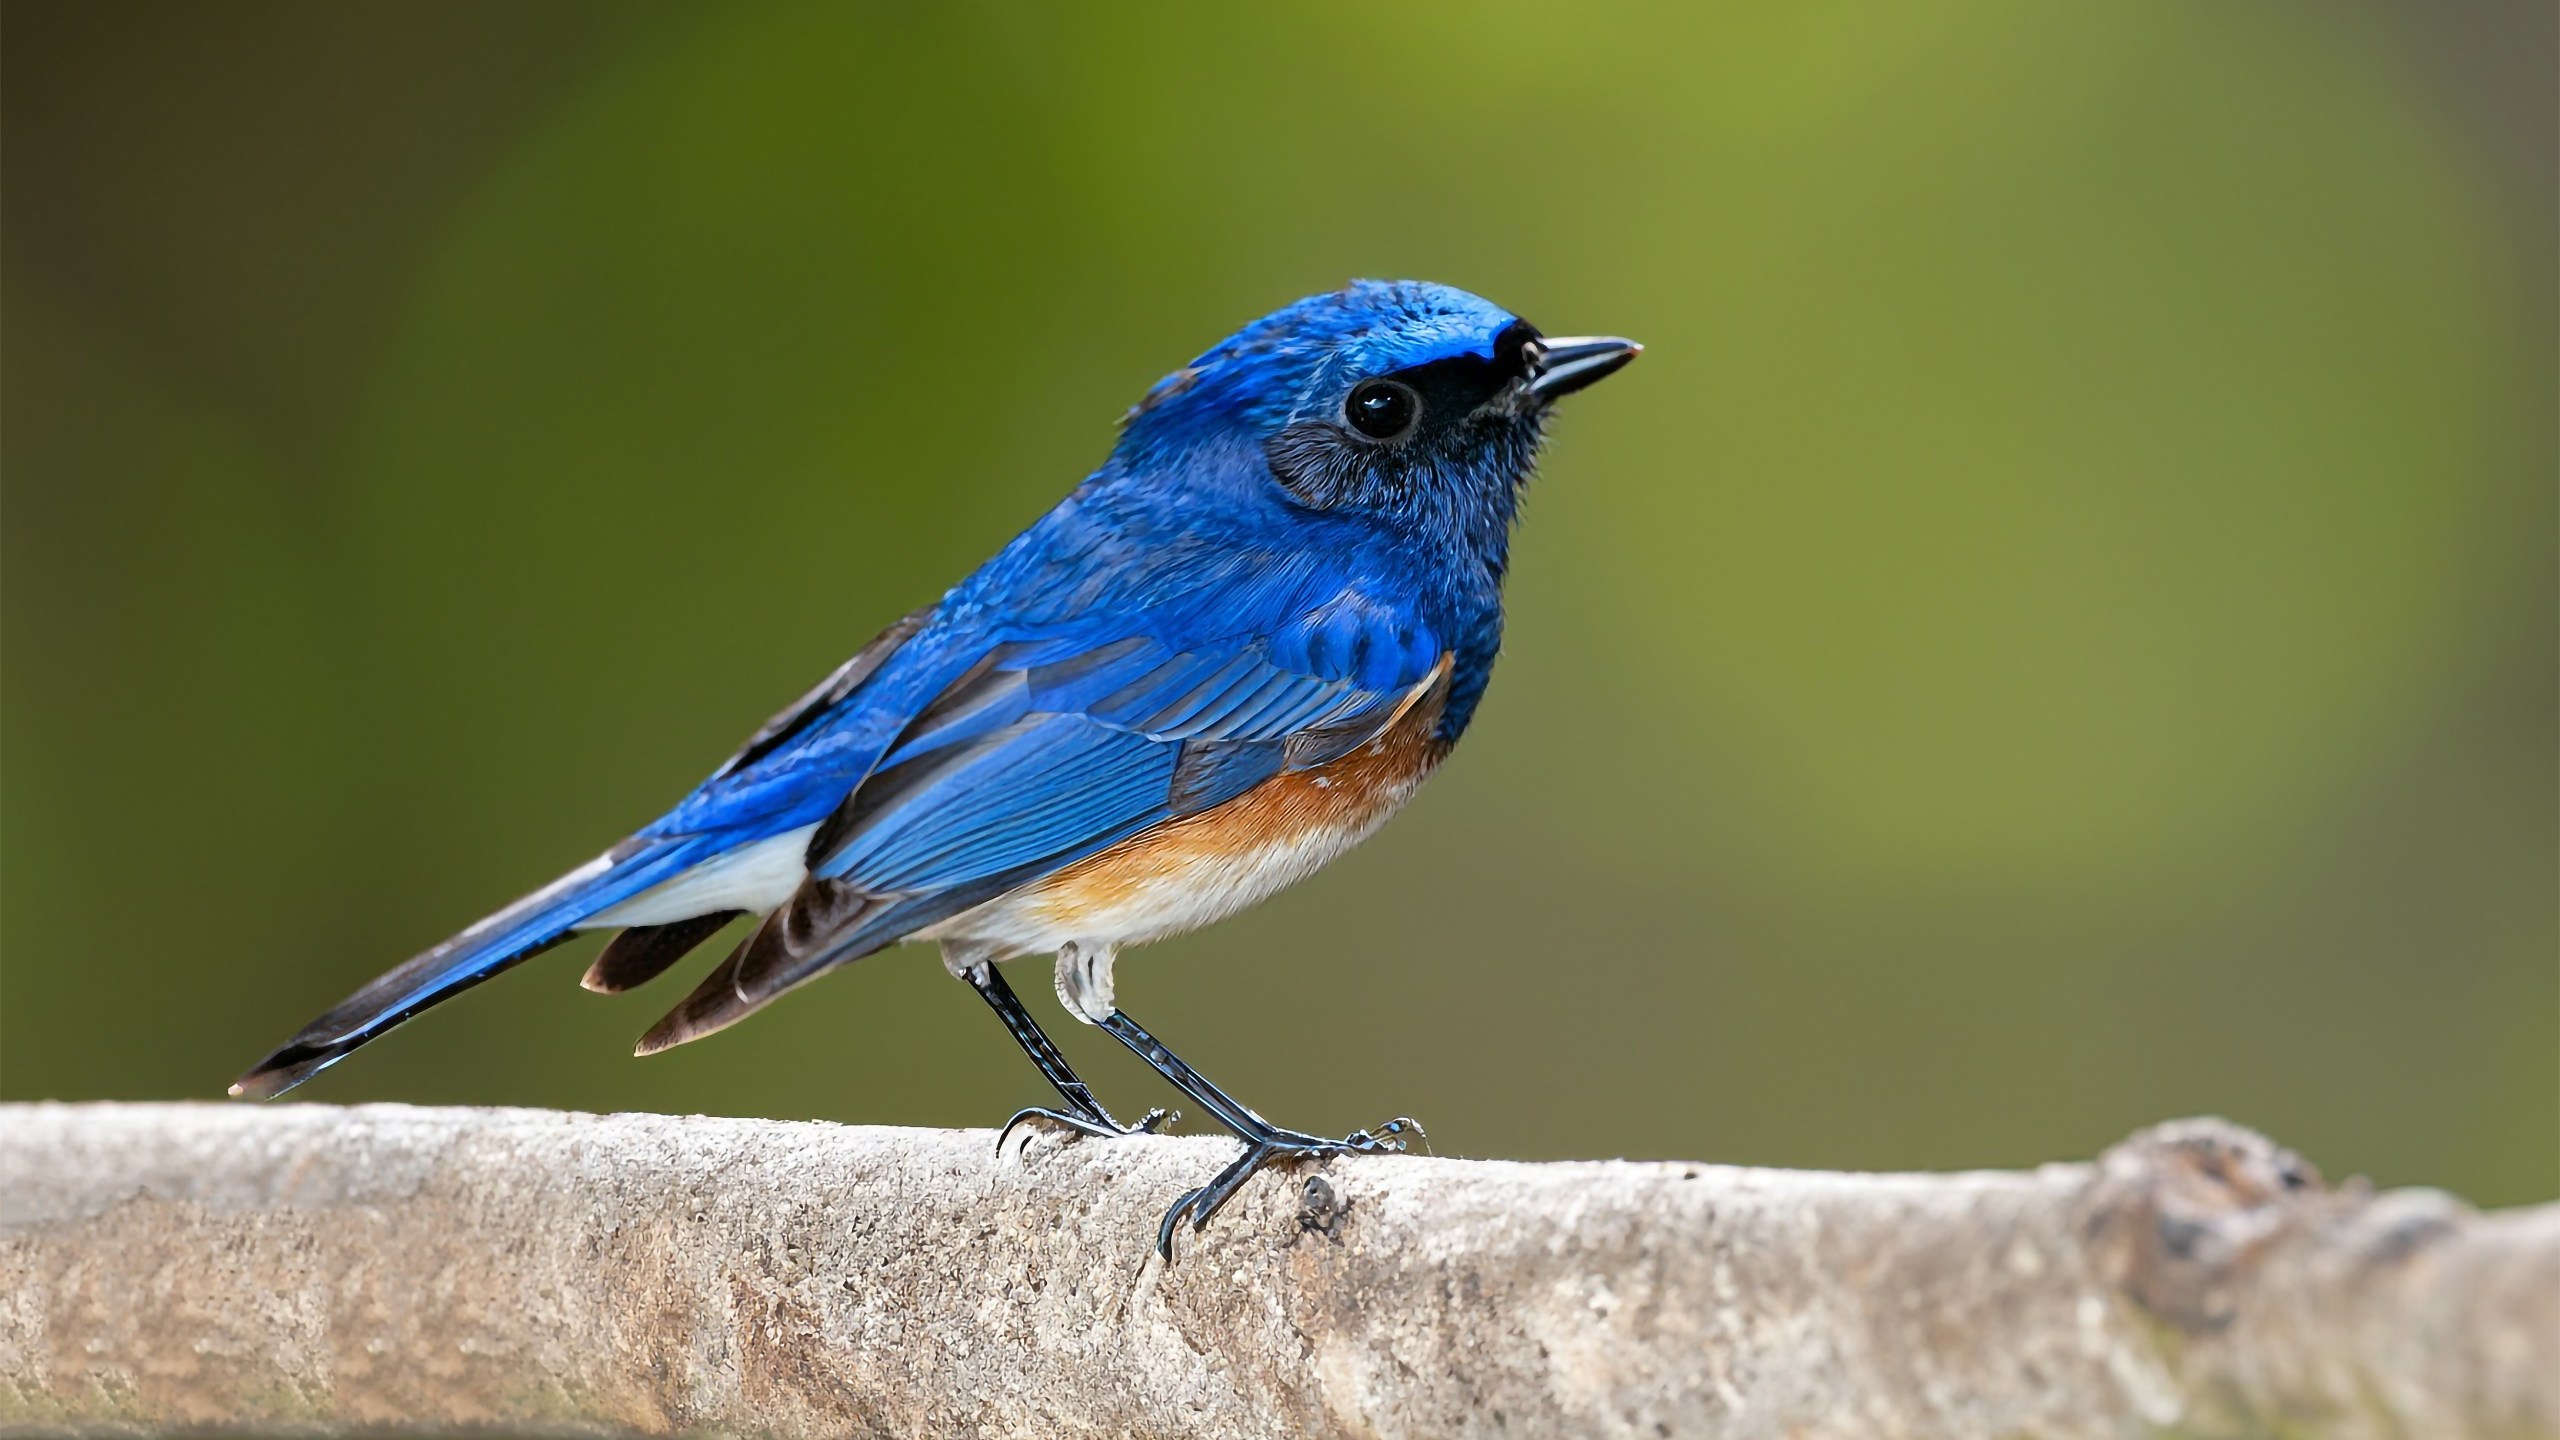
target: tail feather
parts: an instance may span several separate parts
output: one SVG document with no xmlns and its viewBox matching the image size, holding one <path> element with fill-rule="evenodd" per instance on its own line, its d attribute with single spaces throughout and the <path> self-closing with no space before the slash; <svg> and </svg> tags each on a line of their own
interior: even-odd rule
<svg viewBox="0 0 2560 1440">
<path fill-rule="evenodd" d="M 618 933 L 599 955 L 579 983 L 588 990 L 600 994 L 617 994 L 636 987 L 657 977 L 744 912 L 727 908 L 690 919 L 659 924 L 630 926 Z"/>
<path fill-rule="evenodd" d="M 759 1007 L 758 1003 L 746 1000 L 736 990 L 742 958 L 752 940 L 751 936 L 737 947 L 697 985 L 696 989 L 647 1031 L 635 1045 L 634 1056 L 647 1057 L 727 1027 Z"/>
<path fill-rule="evenodd" d="M 691 843 L 633 839 L 374 979 L 291 1037 L 229 1087 L 234 1096 L 272 1099 L 411 1017 L 569 938 L 583 921 L 685 869 L 698 859 Z"/>
<path fill-rule="evenodd" d="M 823 972 L 865 957 L 1005 891 L 1039 873 L 1037 864 L 920 896 L 870 893 L 846 881 L 813 876 L 803 881 L 790 900 L 772 912 L 682 1001 L 641 1037 L 634 1054 L 645 1057 L 725 1029 Z"/>
<path fill-rule="evenodd" d="M 648 1056 L 726 1028 L 778 997 L 790 984 L 759 985 L 756 978 L 768 954 L 778 949 L 794 955 L 828 946 L 829 964 L 806 966 L 799 979 L 812 978 L 820 970 L 856 959 L 894 942 L 896 935 L 862 936 L 861 922 L 895 906 L 895 898 L 870 894 L 846 882 L 814 878 L 804 881 L 790 902 L 770 914 L 691 993 L 641 1038 L 634 1054 Z"/>
<path fill-rule="evenodd" d="M 233 1097 L 269 1099 L 293 1088 L 409 1018 L 573 937 L 565 928 L 556 934 L 495 957 L 436 986 L 421 988 L 415 981 L 420 972 L 449 958 L 437 950 L 428 951 L 381 976 L 314 1021 L 235 1081 L 227 1091 Z"/>
</svg>

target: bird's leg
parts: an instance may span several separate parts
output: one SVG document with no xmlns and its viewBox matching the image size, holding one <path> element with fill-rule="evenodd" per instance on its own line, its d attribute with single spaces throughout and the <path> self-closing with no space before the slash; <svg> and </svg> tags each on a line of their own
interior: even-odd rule
<svg viewBox="0 0 2560 1440">
<path fill-rule="evenodd" d="M 1246 1144 L 1245 1152 L 1205 1186 L 1181 1196 L 1159 1224 L 1158 1251 L 1169 1263 L 1172 1258 L 1172 1239 L 1177 1223 L 1188 1214 L 1194 1230 L 1200 1230 L 1262 1165 L 1276 1159 L 1298 1156 L 1402 1151 L 1404 1134 L 1421 1135 L 1421 1127 L 1407 1116 L 1336 1140 L 1276 1127 L 1199 1074 L 1116 1007 L 1096 1021 L 1176 1087 L 1196 1101 Z"/>
<path fill-rule="evenodd" d="M 1015 1128 L 1028 1121 L 1048 1121 L 1089 1136 L 1111 1138 L 1134 1133 L 1152 1133 L 1170 1118 L 1167 1111 L 1153 1109 L 1134 1126 L 1124 1126 L 1107 1111 L 1018 999 L 992 959 L 982 958 L 952 967 L 987 1001 L 1019 1045 L 1065 1100 L 1068 1110 L 1031 1107 L 1015 1113 L 1000 1130 L 997 1145 L 999 1154 Z"/>
</svg>

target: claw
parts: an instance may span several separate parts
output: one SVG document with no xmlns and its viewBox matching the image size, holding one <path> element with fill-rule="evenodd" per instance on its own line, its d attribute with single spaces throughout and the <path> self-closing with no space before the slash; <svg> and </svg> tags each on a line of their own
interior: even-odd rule
<svg viewBox="0 0 2560 1440">
<path fill-rule="evenodd" d="M 1015 1113 L 1000 1130 L 996 1142 L 996 1153 L 1000 1158 L 1015 1129 L 1029 1122 L 1045 1122 L 1057 1125 L 1077 1134 L 1097 1138 L 1118 1138 L 1123 1135 L 1136 1132 L 1137 1127 L 1123 1128 L 1113 1124 L 1097 1121 L 1088 1116 L 1042 1107 L 1030 1107 Z"/>
<path fill-rule="evenodd" d="M 1133 1125 L 1123 1126 L 1105 1114 L 1098 1119 L 1092 1115 L 1043 1107 L 1029 1107 L 1015 1113 L 1000 1130 L 996 1142 L 996 1153 L 1001 1157 L 1013 1131 L 1027 1122 L 1042 1121 L 1058 1125 L 1078 1135 L 1101 1139 L 1113 1139 L 1140 1134 L 1157 1135 L 1181 1118 L 1181 1111 L 1153 1108 Z"/>
<path fill-rule="evenodd" d="M 1204 1189 L 1194 1189 L 1183 1194 L 1165 1214 L 1160 1222 L 1156 1250 L 1168 1267 L 1173 1263 L 1173 1237 L 1178 1223 L 1183 1214 L 1204 1193 Z"/>
</svg>

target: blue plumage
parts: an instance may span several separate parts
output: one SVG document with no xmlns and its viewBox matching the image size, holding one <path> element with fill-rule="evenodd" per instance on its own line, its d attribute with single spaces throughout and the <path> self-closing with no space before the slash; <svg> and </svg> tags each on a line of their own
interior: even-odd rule
<svg viewBox="0 0 2560 1440">
<path fill-rule="evenodd" d="M 755 932 L 643 1044 L 652 1050 L 716 1030 L 812 975 L 904 938 L 936 938 L 1070 1100 L 1069 1124 L 1111 1126 L 995 975 L 992 962 L 1046 948 L 1061 954 L 1061 990 L 1080 1015 L 1137 1044 L 1108 1000 L 1111 951 L 1221 914 L 1301 874 L 1382 820 L 1468 726 L 1500 644 L 1510 530 L 1552 400 L 1624 364 L 1636 347 L 1612 340 L 1551 341 L 1497 306 L 1445 286 L 1365 282 L 1299 302 L 1251 324 L 1154 387 L 1128 415 L 1111 457 L 1066 499 L 935 604 L 891 628 L 657 820 L 596 860 L 367 985 L 244 1076 L 234 1093 L 279 1094 L 425 1007 L 584 928 L 627 927 L 590 974 L 591 987 L 616 990 L 659 972 L 735 912 L 764 916 Z M 1253 1140 L 1242 1106 L 1210 1112 Z"/>
</svg>

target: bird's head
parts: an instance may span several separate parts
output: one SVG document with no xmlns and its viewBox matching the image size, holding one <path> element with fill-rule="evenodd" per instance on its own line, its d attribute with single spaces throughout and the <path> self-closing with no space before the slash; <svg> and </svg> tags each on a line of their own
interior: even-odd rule
<svg viewBox="0 0 2560 1440">
<path fill-rule="evenodd" d="M 1497 546 L 1506 533 L 1554 401 L 1621 368 L 1641 350 L 1634 342 L 1612 337 L 1550 338 L 1512 314 L 1470 293 L 1430 283 L 1362 281 L 1294 303 L 1249 325 L 1156 385 L 1126 419 L 1118 458 L 1129 468 L 1156 471 L 1191 460 L 1272 489 L 1287 503 L 1318 511 L 1364 511 L 1395 522 L 1447 524 Z"/>
</svg>

